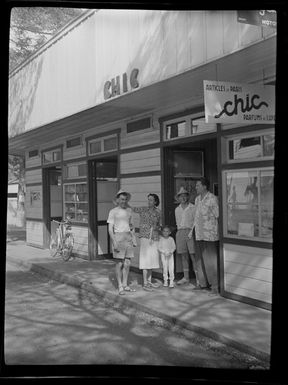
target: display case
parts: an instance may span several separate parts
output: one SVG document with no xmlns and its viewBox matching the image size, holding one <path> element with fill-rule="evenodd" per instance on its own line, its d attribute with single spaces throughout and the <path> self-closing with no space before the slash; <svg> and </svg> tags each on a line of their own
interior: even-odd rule
<svg viewBox="0 0 288 385">
<path fill-rule="evenodd" d="M 223 175 L 224 189 L 224 235 L 227 237 L 233 237 L 260 240 L 272 241 L 273 223 L 273 194 L 274 172 L 272 168 L 264 168 L 260 169 L 245 169 L 224 171 Z"/>
<path fill-rule="evenodd" d="M 65 219 L 68 215 L 70 217 L 71 221 L 76 222 L 88 223 L 88 198 L 87 183 L 82 183 L 68 183 L 64 184 L 64 213 Z"/>
</svg>

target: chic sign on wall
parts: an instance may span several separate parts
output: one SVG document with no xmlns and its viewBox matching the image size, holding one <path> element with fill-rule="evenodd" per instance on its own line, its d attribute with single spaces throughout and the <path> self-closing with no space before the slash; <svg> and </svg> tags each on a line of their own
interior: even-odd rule
<svg viewBox="0 0 288 385">
<path fill-rule="evenodd" d="M 131 71 L 129 78 L 128 77 L 127 73 L 124 73 L 121 78 L 118 76 L 115 77 L 110 80 L 106 81 L 104 85 L 104 99 L 106 100 L 124 93 L 128 92 L 130 86 L 130 89 L 134 89 L 139 87 L 139 83 L 137 77 L 138 77 L 139 69 L 136 68 Z"/>
<path fill-rule="evenodd" d="M 206 123 L 245 123 L 250 122 L 254 124 L 275 123 L 275 87 L 270 85 L 266 86 L 254 85 L 246 84 L 204 80 L 204 91 L 205 117 Z"/>
</svg>

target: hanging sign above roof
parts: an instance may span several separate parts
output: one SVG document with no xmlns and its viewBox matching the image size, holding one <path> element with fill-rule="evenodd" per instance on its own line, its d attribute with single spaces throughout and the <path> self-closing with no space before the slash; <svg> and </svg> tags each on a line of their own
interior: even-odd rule
<svg viewBox="0 0 288 385">
<path fill-rule="evenodd" d="M 237 83 L 204 80 L 204 91 L 205 117 L 206 123 L 240 123 L 267 124 L 275 123 L 275 87 L 270 85 L 269 86 L 265 86 Z"/>
<path fill-rule="evenodd" d="M 237 21 L 241 23 L 250 24 L 260 26 L 277 27 L 277 19 L 276 21 L 277 14 L 275 10 L 258 10 L 260 11 L 252 10 L 240 10 L 242 11 L 237 11 Z"/>
</svg>

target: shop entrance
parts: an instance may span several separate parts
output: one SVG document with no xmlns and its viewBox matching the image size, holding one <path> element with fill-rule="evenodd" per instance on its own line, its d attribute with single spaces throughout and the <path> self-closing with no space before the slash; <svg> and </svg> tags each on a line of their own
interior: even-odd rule
<svg viewBox="0 0 288 385">
<path fill-rule="evenodd" d="M 197 178 L 204 176 L 208 178 L 210 182 L 210 191 L 218 196 L 217 158 L 217 142 L 214 138 L 212 139 L 174 146 L 168 147 L 164 149 L 164 192 L 164 209 L 165 221 L 172 226 L 176 226 L 175 217 L 174 213 L 177 203 L 174 198 L 182 185 L 191 195 L 190 201 L 194 203 L 196 196 L 196 192 L 195 187 Z"/>
<path fill-rule="evenodd" d="M 43 171 L 43 220 L 45 225 L 44 234 L 44 247 L 48 248 L 50 243 L 51 235 L 56 229 L 53 219 L 58 221 L 62 220 L 63 214 L 62 182 L 62 172 L 60 166 L 53 166 L 55 167 L 44 168 Z"/>
<path fill-rule="evenodd" d="M 165 223 L 171 226 L 173 230 L 172 235 L 176 234 L 175 208 L 178 204 L 175 199 L 176 194 L 182 185 L 190 194 L 190 201 L 194 203 L 196 196 L 195 186 L 198 177 L 204 176 L 208 178 L 210 182 L 210 191 L 218 196 L 217 158 L 217 140 L 214 138 L 195 142 L 166 147 L 164 151 L 164 213 Z M 176 272 L 181 271 L 181 267 L 177 263 L 175 264 Z"/>
<path fill-rule="evenodd" d="M 89 259 L 106 258 L 111 256 L 110 244 L 108 231 L 107 220 L 109 211 L 114 207 L 113 200 L 119 188 L 118 177 L 118 166 L 117 157 L 111 157 L 103 159 L 94 159 L 89 161 L 89 244 Z"/>
</svg>

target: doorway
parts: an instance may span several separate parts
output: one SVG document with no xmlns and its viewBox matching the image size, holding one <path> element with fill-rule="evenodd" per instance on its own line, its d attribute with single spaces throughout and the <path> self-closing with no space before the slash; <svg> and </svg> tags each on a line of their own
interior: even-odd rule
<svg viewBox="0 0 288 385">
<path fill-rule="evenodd" d="M 62 171 L 61 166 L 53 166 L 55 167 L 43 168 L 43 219 L 45 226 L 43 243 L 45 248 L 49 247 L 51 236 L 56 230 L 56 226 L 53 222 L 53 219 L 58 221 L 62 220 L 63 214 L 63 205 L 62 182 Z"/>
<path fill-rule="evenodd" d="M 175 196 L 182 186 L 190 193 L 190 202 L 194 204 L 196 196 L 196 189 L 195 189 L 197 178 L 204 176 L 208 178 L 210 182 L 210 191 L 218 196 L 217 156 L 217 139 L 213 138 L 190 143 L 166 147 L 164 150 L 164 215 L 165 223 L 171 226 L 172 230 L 172 236 L 175 236 L 177 230 L 175 216 L 175 209 L 179 203 L 176 201 Z M 175 259 L 175 276 L 180 278 L 179 274 L 182 270 L 182 264 L 178 258 Z"/>
<path fill-rule="evenodd" d="M 197 178 L 204 176 L 208 178 L 210 182 L 210 191 L 216 195 L 218 194 L 217 158 L 217 140 L 213 138 L 200 141 L 173 146 L 164 148 L 164 212 L 165 222 L 176 229 L 175 214 L 174 215 L 177 204 L 175 197 L 181 186 L 190 192 L 190 202 L 194 203 L 196 196 L 196 191 L 195 187 Z"/>
<path fill-rule="evenodd" d="M 89 160 L 88 172 L 89 182 L 89 233 L 88 237 L 89 241 L 89 259 L 106 258 L 111 257 L 111 251 L 107 220 L 109 212 L 114 207 L 113 200 L 119 189 L 118 174 L 118 164 L 117 157 L 109 157 L 109 158 Z"/>
</svg>

